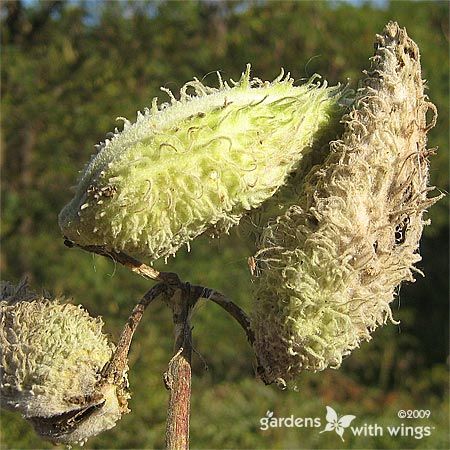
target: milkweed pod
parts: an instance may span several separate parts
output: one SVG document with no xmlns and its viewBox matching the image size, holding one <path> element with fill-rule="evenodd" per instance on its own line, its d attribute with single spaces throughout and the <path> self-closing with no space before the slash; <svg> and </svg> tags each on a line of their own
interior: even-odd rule
<svg viewBox="0 0 450 450">
<path fill-rule="evenodd" d="M 293 79 L 282 74 L 271 83 L 251 78 L 249 65 L 239 82 L 233 82 L 231 87 L 219 77 L 220 87 L 216 89 L 204 85 L 197 79 L 188 83 L 181 89 L 179 101 L 168 91 L 172 101 L 158 108 L 155 100 L 151 109 L 139 114 L 134 124 L 125 120 L 123 131 L 115 133 L 101 145 L 81 175 L 74 199 L 60 212 L 59 223 L 63 233 L 67 238 L 82 246 L 94 245 L 154 260 L 174 254 L 180 247 L 212 227 L 224 232 L 237 223 L 245 212 L 255 208 L 272 195 L 285 181 L 287 175 L 310 149 L 323 130 L 336 124 L 342 114 L 341 101 L 343 90 L 339 87 L 330 88 L 313 80 L 301 86 L 293 86 Z"/>
<path fill-rule="evenodd" d="M 102 331 L 103 321 L 91 317 L 81 306 L 77 306 L 31 292 L 23 282 L 17 286 L 2 282 L 0 302 L 0 379 L 1 407 L 19 412 L 32 424 L 39 435 L 55 443 L 82 444 L 90 437 L 115 426 L 116 422 L 127 409 L 126 373 L 117 385 L 101 379 L 101 372 L 112 356 L 114 348 Z"/>
<path fill-rule="evenodd" d="M 261 364 L 261 371 L 266 382 L 294 380 L 302 370 L 320 371 L 326 368 L 339 368 L 344 357 L 366 340 L 370 340 L 372 331 L 392 318 L 390 304 L 394 298 L 397 286 L 403 281 L 414 281 L 413 272 L 421 272 L 413 266 L 421 259 L 418 250 L 424 223 L 423 214 L 438 198 L 428 198 L 428 155 L 432 152 L 426 148 L 426 134 L 436 121 L 436 109 L 425 96 L 421 73 L 418 47 L 396 23 L 389 23 L 377 38 L 375 55 L 372 59 L 371 68 L 357 93 L 356 102 L 351 112 L 344 118 L 345 130 L 341 140 L 333 143 L 329 154 L 322 165 L 313 168 L 306 178 L 297 202 L 264 230 L 256 260 L 260 269 L 260 276 L 255 279 L 255 299 L 252 324 L 255 335 L 255 349 Z M 430 124 L 426 120 L 427 110 L 435 114 Z"/>
</svg>

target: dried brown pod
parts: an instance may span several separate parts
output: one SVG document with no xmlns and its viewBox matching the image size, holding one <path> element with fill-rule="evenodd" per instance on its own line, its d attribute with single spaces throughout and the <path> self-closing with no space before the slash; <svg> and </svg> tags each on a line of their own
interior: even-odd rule
<svg viewBox="0 0 450 450">
<path fill-rule="evenodd" d="M 425 95 L 418 47 L 396 23 L 390 22 L 376 39 L 375 54 L 371 60 L 371 66 L 357 93 L 352 111 L 343 118 L 345 130 L 340 140 L 331 144 L 331 151 L 322 165 L 314 167 L 306 178 L 294 205 L 269 225 L 264 231 L 256 258 L 261 275 L 255 279 L 255 300 L 252 323 L 256 338 L 255 347 L 267 382 L 293 380 L 303 370 L 320 370 L 340 367 L 342 359 L 365 340 L 371 340 L 371 331 L 392 318 L 390 304 L 395 297 L 396 289 L 402 281 L 414 281 L 413 272 L 421 272 L 414 266 L 420 260 L 419 243 L 425 221 L 423 215 L 441 196 L 430 198 L 428 156 L 434 152 L 426 146 L 428 130 L 436 123 L 436 108 Z"/>
</svg>

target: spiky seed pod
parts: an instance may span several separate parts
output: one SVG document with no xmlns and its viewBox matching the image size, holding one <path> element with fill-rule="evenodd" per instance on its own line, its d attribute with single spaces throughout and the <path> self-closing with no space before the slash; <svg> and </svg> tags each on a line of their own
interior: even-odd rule
<svg viewBox="0 0 450 450">
<path fill-rule="evenodd" d="M 282 74 L 272 83 L 250 78 L 250 67 L 232 87 L 219 78 L 221 86 L 217 89 L 205 86 L 196 79 L 182 87 L 179 101 L 169 92 L 171 103 L 158 108 L 155 98 L 152 109 L 139 114 L 134 125 L 125 120 L 123 131 L 116 133 L 99 146 L 99 151 L 82 172 L 74 199 L 60 212 L 59 223 L 65 236 L 80 245 L 98 245 L 110 250 L 121 251 L 153 260 L 173 254 L 181 247 L 214 225 L 223 232 L 238 222 L 245 212 L 258 206 L 275 192 L 284 182 L 287 175 L 310 148 L 320 132 L 335 123 L 342 114 L 340 103 L 342 91 L 339 87 L 331 88 L 310 81 L 299 87 L 293 86 L 293 79 Z M 187 89 L 194 89 L 195 95 L 189 95 Z"/>
<path fill-rule="evenodd" d="M 102 319 L 93 319 L 82 307 L 64 303 L 33 293 L 22 283 L 16 287 L 9 283 L 2 283 L 0 302 L 0 378 L 1 406 L 19 412 L 33 424 L 38 434 L 55 443 L 82 444 L 90 437 L 115 426 L 116 422 L 127 410 L 126 373 L 117 385 L 101 378 L 101 371 L 111 358 L 114 348 L 102 331 Z"/>
<path fill-rule="evenodd" d="M 358 92 L 355 105 L 351 113 L 344 118 L 345 130 L 341 140 L 333 143 L 331 152 L 322 166 L 316 167 L 307 176 L 297 203 L 268 226 L 263 234 L 257 261 L 262 270 L 260 277 L 255 280 L 256 292 L 252 323 L 256 338 L 255 348 L 264 372 L 263 378 L 268 382 L 293 380 L 302 370 L 320 371 L 328 367 L 339 368 L 343 358 L 364 340 L 369 340 L 374 329 L 392 318 L 389 304 L 394 298 L 397 286 L 403 281 L 413 281 L 414 264 L 421 260 L 418 252 L 419 242 L 424 224 L 423 212 L 438 199 L 428 198 L 428 156 L 430 152 L 426 147 L 426 134 L 436 121 L 436 109 L 425 96 L 420 67 L 418 47 L 396 23 L 389 23 L 376 41 L 376 51 L 371 63 L 371 69 Z M 430 110 L 435 113 L 431 124 L 426 124 L 426 113 Z"/>
</svg>

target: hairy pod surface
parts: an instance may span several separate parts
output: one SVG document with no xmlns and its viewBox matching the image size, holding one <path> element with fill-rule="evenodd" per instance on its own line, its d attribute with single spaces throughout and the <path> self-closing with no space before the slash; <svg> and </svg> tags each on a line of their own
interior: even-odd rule
<svg viewBox="0 0 450 450">
<path fill-rule="evenodd" d="M 116 131 L 111 138 L 102 143 L 80 177 L 75 197 L 60 213 L 59 224 L 65 236 L 80 245 L 95 245 L 153 260 L 175 254 L 178 249 L 205 231 L 213 228 L 225 232 L 239 221 L 244 213 L 257 207 L 283 185 L 288 174 L 309 150 L 322 131 L 336 122 L 342 114 L 341 104 L 342 88 L 328 88 L 311 80 L 302 86 L 294 86 L 291 78 L 282 74 L 272 83 L 250 78 L 250 66 L 238 82 L 232 82 L 232 88 L 219 77 L 220 85 L 218 89 L 205 86 L 197 79 L 186 84 L 180 91 L 180 100 L 176 100 L 170 91 L 171 103 L 158 107 L 155 98 L 152 109 L 139 114 L 135 123 L 124 121 L 123 131 Z"/>
<path fill-rule="evenodd" d="M 123 413 L 127 412 L 126 373 L 120 386 L 102 382 L 101 371 L 111 358 L 114 348 L 102 331 L 103 321 L 91 317 L 82 307 L 60 302 L 29 291 L 24 283 L 17 286 L 2 281 L 0 303 L 0 375 L 1 407 L 19 412 L 32 423 L 39 435 L 55 443 L 84 443 L 88 438 L 114 426 Z"/>
<path fill-rule="evenodd" d="M 392 318 L 389 304 L 394 299 L 396 287 L 403 281 L 413 281 L 414 266 L 421 258 L 418 252 L 419 242 L 424 224 L 423 212 L 438 199 L 428 197 L 428 155 L 432 152 L 426 148 L 426 134 L 436 121 L 436 109 L 424 94 L 418 47 L 396 23 L 389 23 L 377 38 L 371 68 L 357 93 L 355 104 L 351 112 L 344 117 L 345 130 L 341 140 L 331 144 L 331 152 L 322 165 L 314 167 L 305 179 L 297 203 L 271 223 L 264 231 L 256 258 L 261 274 L 255 280 L 255 300 L 252 321 L 256 339 L 255 348 L 263 370 L 263 378 L 266 382 L 294 380 L 302 370 L 319 371 L 329 367 L 338 369 L 343 358 L 370 336 L 374 329 Z M 427 125 L 426 114 L 431 109 L 434 119 Z"/>
</svg>

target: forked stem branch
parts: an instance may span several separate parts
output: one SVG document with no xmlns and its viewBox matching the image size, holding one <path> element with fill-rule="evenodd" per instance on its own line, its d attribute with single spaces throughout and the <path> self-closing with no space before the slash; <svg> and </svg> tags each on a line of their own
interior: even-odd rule
<svg viewBox="0 0 450 450">
<path fill-rule="evenodd" d="M 111 252 L 100 246 L 81 246 L 65 239 L 65 244 L 69 247 L 78 247 L 86 251 L 110 258 L 114 261 L 120 263 L 134 272 L 145 278 L 160 281 L 151 288 L 134 308 L 123 330 L 116 350 L 109 364 L 105 367 L 103 375 L 104 379 L 120 379 L 126 366 L 128 354 L 133 335 L 140 321 L 147 306 L 163 293 L 165 302 L 172 312 L 175 334 L 174 354 L 164 375 L 164 382 L 170 393 L 168 407 L 166 427 L 166 446 L 168 450 L 187 450 L 189 446 L 189 424 L 190 412 L 192 337 L 190 321 L 191 312 L 197 301 L 202 298 L 212 301 L 218 305 L 235 319 L 243 329 L 250 344 L 254 343 L 254 334 L 251 328 L 248 315 L 237 305 L 221 293 L 209 288 L 182 281 L 176 273 L 170 272 L 160 272 L 132 257 L 120 252 Z"/>
</svg>

